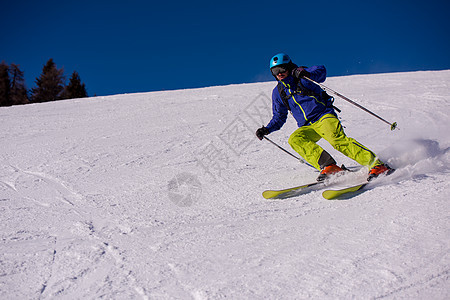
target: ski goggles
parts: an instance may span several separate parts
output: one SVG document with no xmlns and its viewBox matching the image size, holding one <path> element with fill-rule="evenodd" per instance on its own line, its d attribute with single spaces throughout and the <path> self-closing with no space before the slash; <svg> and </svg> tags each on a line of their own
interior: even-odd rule
<svg viewBox="0 0 450 300">
<path fill-rule="evenodd" d="M 286 68 L 281 66 L 278 66 L 271 68 L 271 71 L 274 76 L 277 76 L 278 74 L 287 72 L 289 70 Z"/>
</svg>

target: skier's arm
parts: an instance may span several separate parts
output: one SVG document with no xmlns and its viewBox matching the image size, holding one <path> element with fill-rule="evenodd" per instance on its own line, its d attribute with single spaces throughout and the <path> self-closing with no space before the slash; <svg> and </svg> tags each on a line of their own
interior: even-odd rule
<svg viewBox="0 0 450 300">
<path fill-rule="evenodd" d="M 319 83 L 321 83 L 325 81 L 327 73 L 325 66 L 321 65 L 317 66 L 313 66 L 305 69 L 309 74 L 309 78 Z M 313 83 L 306 79 L 301 79 L 301 82 L 304 87 L 315 92 L 315 93 L 320 94 L 322 93 L 322 89 L 317 85 Z"/>
<path fill-rule="evenodd" d="M 281 99 L 277 89 L 274 89 L 272 95 L 272 105 L 273 115 L 272 119 L 266 127 L 269 131 L 269 133 L 279 130 L 285 123 L 287 118 L 288 113 L 288 109 L 286 107 L 283 103 Z"/>
<path fill-rule="evenodd" d="M 310 77 L 309 75 L 308 77 L 317 82 L 321 83 L 325 81 L 327 74 L 327 72 L 325 66 L 321 65 L 317 66 L 314 66 L 307 68 L 306 67 L 306 71 L 310 73 Z"/>
</svg>

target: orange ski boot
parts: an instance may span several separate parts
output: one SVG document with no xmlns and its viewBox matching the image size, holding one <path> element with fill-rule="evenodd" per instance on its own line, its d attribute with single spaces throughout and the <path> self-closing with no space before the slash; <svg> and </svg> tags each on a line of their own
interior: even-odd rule
<svg viewBox="0 0 450 300">
<path fill-rule="evenodd" d="M 323 181 L 329 176 L 343 171 L 345 170 L 335 164 L 331 164 L 323 168 L 320 173 L 316 180 L 319 181 Z"/>
<path fill-rule="evenodd" d="M 369 172 L 369 175 L 367 180 L 370 181 L 375 178 L 383 174 L 388 175 L 394 172 L 396 170 L 391 168 L 386 164 L 375 165 Z"/>
</svg>

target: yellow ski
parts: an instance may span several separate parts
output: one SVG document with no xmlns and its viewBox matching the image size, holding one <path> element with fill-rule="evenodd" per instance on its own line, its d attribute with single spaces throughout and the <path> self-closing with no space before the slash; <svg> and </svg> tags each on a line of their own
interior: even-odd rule
<svg viewBox="0 0 450 300">
<path fill-rule="evenodd" d="M 366 182 L 364 183 L 359 184 L 349 187 L 340 189 L 330 190 L 325 190 L 322 194 L 322 196 L 326 199 L 331 200 L 348 193 L 351 193 L 356 192 L 364 188 L 368 183 Z"/>
<path fill-rule="evenodd" d="M 314 182 L 312 183 L 311 183 L 299 186 L 289 188 L 280 190 L 267 190 L 262 193 L 263 197 L 267 199 L 281 198 L 285 198 L 293 196 L 298 192 L 304 189 L 321 184 L 325 183 L 323 182 Z"/>
</svg>

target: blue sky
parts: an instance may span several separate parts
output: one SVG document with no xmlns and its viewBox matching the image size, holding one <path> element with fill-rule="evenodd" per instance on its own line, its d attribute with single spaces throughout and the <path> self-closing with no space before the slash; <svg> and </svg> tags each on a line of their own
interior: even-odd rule
<svg viewBox="0 0 450 300">
<path fill-rule="evenodd" d="M 268 67 L 270 58 L 280 52 L 288 53 L 296 64 L 309 66 L 321 63 L 327 67 L 329 76 L 405 71 L 450 69 L 450 0 L 410 1 L 397 0 L 347 1 L 172 1 L 59 1 L 44 1 L 5 1 L 2 6 L 0 45 L 0 61 L 19 64 L 25 75 L 27 87 L 32 88 L 46 61 L 52 57 L 59 68 L 64 67 L 67 80 L 75 69 L 87 87 L 90 96 L 190 88 L 255 82 L 272 80 Z"/>
</svg>

